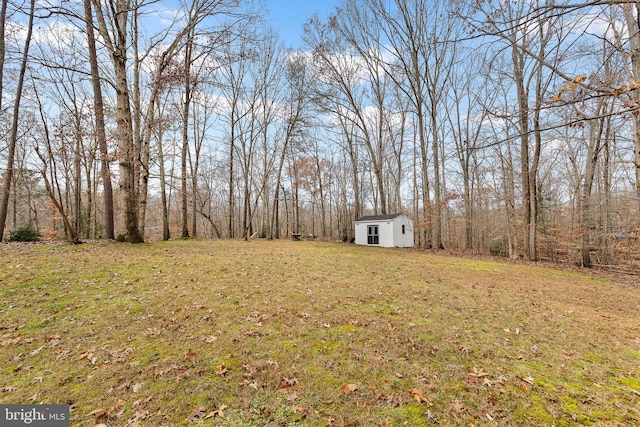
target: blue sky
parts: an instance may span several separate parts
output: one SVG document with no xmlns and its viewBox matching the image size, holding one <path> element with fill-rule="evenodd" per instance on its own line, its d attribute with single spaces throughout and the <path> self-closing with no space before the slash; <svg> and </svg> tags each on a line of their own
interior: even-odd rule
<svg viewBox="0 0 640 427">
<path fill-rule="evenodd" d="M 340 0 L 265 0 L 266 7 L 268 8 L 268 16 L 265 17 L 279 33 L 282 40 L 288 45 L 298 48 L 301 44 L 302 26 L 316 11 L 321 19 L 325 19 L 341 2 Z"/>
</svg>

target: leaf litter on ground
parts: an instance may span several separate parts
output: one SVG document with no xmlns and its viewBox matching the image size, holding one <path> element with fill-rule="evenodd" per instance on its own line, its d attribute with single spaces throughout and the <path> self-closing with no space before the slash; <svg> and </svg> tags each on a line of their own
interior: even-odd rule
<svg viewBox="0 0 640 427">
<path fill-rule="evenodd" d="M 2 252 L 3 262 L 14 267 L 0 270 L 0 361 L 4 369 L 0 385 L 0 403 L 42 402 L 71 404 L 72 425 L 174 425 L 216 419 L 232 425 L 279 425 L 283 423 L 317 425 L 405 425 L 453 424 L 550 425 L 560 420 L 567 425 L 637 425 L 640 421 L 640 314 L 640 288 L 579 273 L 556 270 L 536 265 L 451 257 L 413 250 L 371 248 L 319 242 L 259 241 L 186 241 L 137 245 L 101 244 L 16 247 Z"/>
</svg>

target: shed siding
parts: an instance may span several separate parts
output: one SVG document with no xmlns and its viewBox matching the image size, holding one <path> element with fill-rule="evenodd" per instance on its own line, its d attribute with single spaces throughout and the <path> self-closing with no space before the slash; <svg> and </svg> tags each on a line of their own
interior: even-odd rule
<svg viewBox="0 0 640 427">
<path fill-rule="evenodd" d="M 393 225 L 394 247 L 414 247 L 413 221 L 408 217 L 403 215 L 395 219 Z M 402 233 L 402 228 L 403 224 L 405 229 L 405 234 Z"/>
<path fill-rule="evenodd" d="M 384 247 L 393 247 L 394 240 L 393 231 L 393 224 L 391 220 L 384 220 L 379 222 L 380 238 L 380 242 L 379 246 Z"/>
<path fill-rule="evenodd" d="M 363 245 L 367 245 L 367 225 L 368 224 L 364 223 L 357 222 L 355 228 L 355 243 L 358 244 Z"/>
<path fill-rule="evenodd" d="M 413 221 L 407 215 L 400 215 L 391 219 L 378 219 L 380 220 L 369 219 L 355 222 L 355 244 L 368 245 L 368 225 L 377 225 L 379 234 L 379 243 L 371 246 L 390 247 L 413 247 L 414 243 L 413 228 Z M 406 232 L 402 235 L 402 228 L 403 224 Z"/>
</svg>

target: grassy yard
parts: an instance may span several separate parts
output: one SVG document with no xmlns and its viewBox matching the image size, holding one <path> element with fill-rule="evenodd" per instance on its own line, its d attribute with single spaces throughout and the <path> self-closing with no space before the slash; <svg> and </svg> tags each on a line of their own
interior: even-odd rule
<svg viewBox="0 0 640 427">
<path fill-rule="evenodd" d="M 251 426 L 280 425 L 375 426 L 379 425 L 640 426 L 640 287 L 542 267 L 439 256 L 408 250 L 372 248 L 315 242 L 267 241 L 189 241 L 138 245 L 92 244 L 73 246 L 15 246 L 0 251 L 0 403 L 69 403 L 73 426 L 167 426 L 190 425 Z"/>
</svg>

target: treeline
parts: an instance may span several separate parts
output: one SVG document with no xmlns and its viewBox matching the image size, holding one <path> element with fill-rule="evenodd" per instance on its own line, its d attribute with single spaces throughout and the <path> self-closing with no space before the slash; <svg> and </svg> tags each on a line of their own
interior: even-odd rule
<svg viewBox="0 0 640 427">
<path fill-rule="evenodd" d="M 588 265 L 633 262 L 640 254 L 640 35 L 636 2 L 579 3 L 571 1 L 346 0 L 325 20 L 312 16 L 305 26 L 301 49 L 286 47 L 268 24 L 266 6 L 240 0 L 152 1 L 139 0 L 16 2 L 2 0 L 0 10 L 0 167 L 1 171 L 0 236 L 27 224 L 49 237 L 78 241 L 97 237 L 135 242 L 175 238 L 285 238 L 293 232 L 336 240 L 353 235 L 353 221 L 364 214 L 408 213 L 414 219 L 416 241 L 421 247 L 468 250 L 536 260 L 549 257 Z"/>
</svg>

